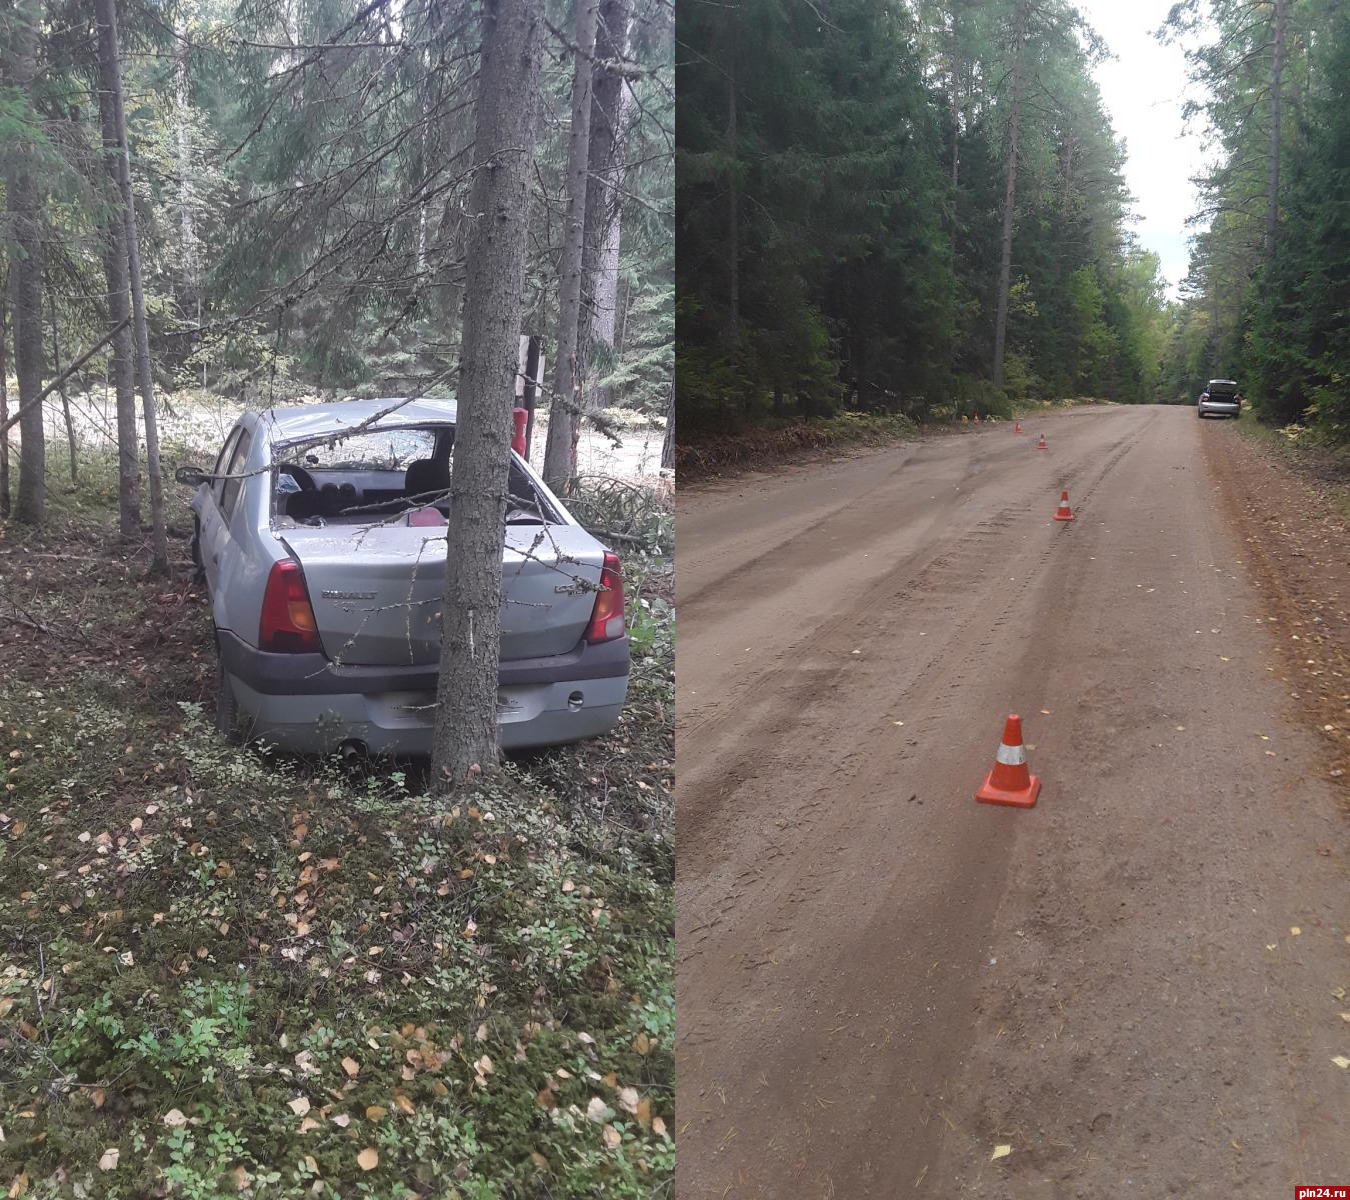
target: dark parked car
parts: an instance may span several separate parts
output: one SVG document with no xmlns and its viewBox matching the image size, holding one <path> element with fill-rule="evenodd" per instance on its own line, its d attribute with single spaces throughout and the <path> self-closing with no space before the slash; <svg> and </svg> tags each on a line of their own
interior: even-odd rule
<svg viewBox="0 0 1350 1200">
<path fill-rule="evenodd" d="M 1204 392 L 1200 395 L 1197 407 L 1198 417 L 1203 418 L 1210 414 L 1237 417 L 1240 412 L 1240 398 L 1236 381 L 1217 379 L 1208 382 Z"/>
</svg>

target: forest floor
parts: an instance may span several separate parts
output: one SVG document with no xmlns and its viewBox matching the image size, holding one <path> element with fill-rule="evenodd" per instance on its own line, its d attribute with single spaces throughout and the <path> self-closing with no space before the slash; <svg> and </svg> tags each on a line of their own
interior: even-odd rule
<svg viewBox="0 0 1350 1200">
<path fill-rule="evenodd" d="M 78 489 L 62 480 L 62 445 L 50 446 L 52 520 L 41 536 L 0 524 L 0 1063 L 0 1187 L 11 1197 L 304 1196 L 648 1196 L 673 1179 L 673 577 L 669 558 L 624 554 L 635 667 L 623 722 L 609 737 L 511 760 L 506 773 L 447 807 L 428 800 L 418 765 L 373 764 L 358 770 L 223 744 L 210 727 L 210 616 L 191 576 L 186 538 L 173 537 L 171 577 L 147 578 L 145 547 L 120 548 L 114 533 L 115 482 L 107 452 L 84 460 Z M 187 529 L 186 489 L 171 486 L 171 524 Z M 184 461 L 194 447 L 169 444 L 167 461 Z"/>
<path fill-rule="evenodd" d="M 687 632 L 678 681 L 677 1056 L 681 1197 L 971 1196 L 1016 1200 L 1105 1200 L 1120 1196 L 1264 1196 L 1350 1179 L 1343 1115 L 1350 1082 L 1347 772 L 1350 768 L 1350 539 L 1337 487 L 1319 487 L 1232 423 L 1197 421 L 1193 407 L 1116 407 L 1047 415 L 1047 453 L 1002 425 L 680 493 L 680 596 Z M 1043 781 L 1037 807 L 1025 812 L 974 803 L 1008 712 L 1023 714 L 1030 767 Z M 1060 491 L 1067 488 L 1076 520 L 1052 522 Z"/>
</svg>

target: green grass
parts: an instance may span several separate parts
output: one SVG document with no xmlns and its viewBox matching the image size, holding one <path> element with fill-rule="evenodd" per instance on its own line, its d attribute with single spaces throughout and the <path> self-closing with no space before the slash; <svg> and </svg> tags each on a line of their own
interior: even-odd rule
<svg viewBox="0 0 1350 1200">
<path fill-rule="evenodd" d="M 109 537 L 105 484 L 91 463 L 87 487 L 54 503 L 53 529 L 40 538 L 0 526 L 0 589 L 30 624 L 0 631 L 0 757 L 0 1129 L 0 1188 L 31 1197 L 631 1197 L 669 1194 L 673 1178 L 673 622 L 668 569 L 631 553 L 626 563 L 635 666 L 624 722 L 610 737 L 522 759 L 448 805 L 428 799 L 416 772 L 385 764 L 359 771 L 223 744 L 208 723 L 209 617 L 186 579 L 185 542 L 175 538 L 176 579 L 146 579 L 139 551 L 125 556 Z"/>
</svg>

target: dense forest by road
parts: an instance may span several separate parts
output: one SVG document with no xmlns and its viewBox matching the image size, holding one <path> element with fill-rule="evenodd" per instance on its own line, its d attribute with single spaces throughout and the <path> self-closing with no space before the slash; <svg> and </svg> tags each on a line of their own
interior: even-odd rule
<svg viewBox="0 0 1350 1200">
<path fill-rule="evenodd" d="M 1175 5 L 1162 36 L 1183 38 L 1199 29 L 1203 39 L 1189 57 L 1198 101 L 1193 116 L 1209 133 L 1218 158 L 1197 180 L 1197 237 L 1169 347 L 1166 376 L 1172 390 L 1219 372 L 1240 381 L 1256 413 L 1273 424 L 1307 424 L 1335 443 L 1350 440 L 1350 332 L 1345 315 L 1350 306 L 1350 213 L 1344 200 L 1350 189 L 1350 10 L 1337 0 L 1272 0 L 1203 4 L 1189 0 Z"/>
<path fill-rule="evenodd" d="M 1195 194 L 1191 268 L 1178 302 L 1168 303 L 1157 257 L 1135 243 L 1122 173 L 1124 154 L 1092 75 L 1111 50 L 1066 0 L 925 0 L 916 6 L 851 0 L 829 6 L 749 0 L 734 8 L 694 3 L 681 12 L 678 99 L 679 395 L 687 434 L 694 439 L 772 418 L 816 417 L 841 409 L 883 410 L 913 417 L 1005 412 L 1018 401 L 1088 396 L 1126 402 L 1191 401 L 1210 376 L 1237 377 L 1260 417 L 1279 422 L 1310 421 L 1337 439 L 1350 434 L 1350 341 L 1342 317 L 1350 297 L 1350 221 L 1341 202 L 1350 179 L 1350 126 L 1345 99 L 1350 53 L 1346 6 L 1325 0 L 1183 0 L 1155 35 L 1185 48 L 1190 73 L 1175 80 L 1206 151 L 1175 185 Z"/>
<path fill-rule="evenodd" d="M 733 9 L 696 3 L 682 10 L 679 23 L 677 215 L 679 395 L 685 428 L 718 427 L 773 411 L 816 415 L 839 406 L 882 407 L 923 418 L 939 405 L 962 413 L 1007 411 L 1011 399 L 1088 395 L 1137 402 L 1156 396 L 1167 321 L 1157 259 L 1126 236 L 1122 155 L 1091 73 L 1106 50 L 1073 7 L 1059 0 L 894 4 L 849 0 L 823 8 L 774 0 L 752 0 Z"/>
</svg>

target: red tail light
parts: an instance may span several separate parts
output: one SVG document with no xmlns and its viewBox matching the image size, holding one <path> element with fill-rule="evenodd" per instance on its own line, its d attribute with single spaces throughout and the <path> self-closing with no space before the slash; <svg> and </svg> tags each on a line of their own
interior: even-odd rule
<svg viewBox="0 0 1350 1200">
<path fill-rule="evenodd" d="M 274 564 L 269 575 L 264 594 L 260 624 L 259 645 L 265 651 L 290 653 L 307 652 L 321 652 L 322 648 L 318 634 L 316 620 L 300 565 L 293 560 L 282 560 Z"/>
<path fill-rule="evenodd" d="M 606 551 L 592 615 L 585 637 L 588 643 L 595 644 L 619 638 L 626 632 L 625 617 L 625 604 L 620 561 L 617 555 Z"/>
</svg>

